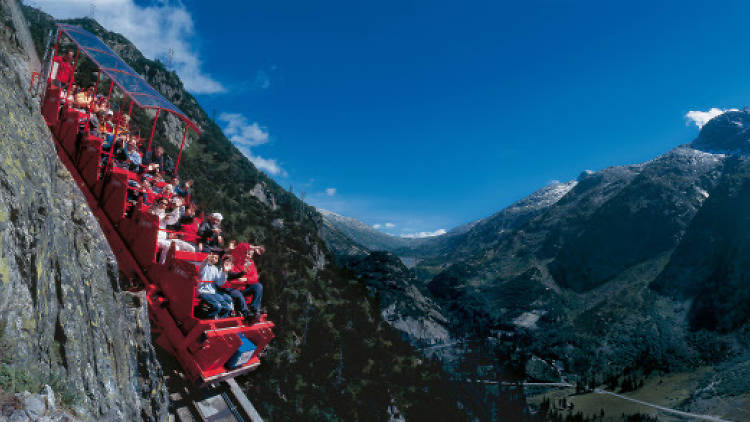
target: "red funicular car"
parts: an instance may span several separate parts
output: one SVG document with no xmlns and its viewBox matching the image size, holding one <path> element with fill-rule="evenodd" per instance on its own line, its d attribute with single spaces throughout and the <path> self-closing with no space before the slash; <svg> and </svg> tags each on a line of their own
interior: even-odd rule
<svg viewBox="0 0 750 422">
<path fill-rule="evenodd" d="M 162 263 L 157 260 L 160 229 L 158 217 L 150 213 L 142 198 L 135 202 L 129 199 L 128 193 L 142 180 L 142 169 L 122 168 L 114 165 L 113 153 L 103 148 L 104 139 L 91 135 L 89 129 L 90 111 L 76 108 L 68 95 L 72 79 L 64 82 L 56 79 L 64 59 L 58 55 L 60 40 L 63 35 L 72 41 L 76 49 L 75 61 L 69 64 L 75 69 L 81 52 L 98 67 L 96 90 L 104 77 L 109 79 L 108 101 L 115 87 L 122 93 L 121 110 L 113 115 L 114 138 L 129 118 L 134 104 L 141 108 L 156 111 L 147 146 L 145 139 L 138 139 L 143 150 L 150 151 L 160 111 L 171 113 L 186 124 L 174 172 L 177 173 L 188 130 L 200 133 L 198 126 L 153 88 L 100 39 L 79 27 L 58 23 L 57 39 L 47 75 L 41 111 L 56 139 L 58 152 L 84 194 L 98 219 L 116 256 L 121 273 L 145 286 L 153 330 L 159 345 L 176 357 L 188 378 L 198 383 L 211 383 L 248 372 L 260 366 L 260 353 L 273 337 L 273 324 L 263 315 L 253 324 L 238 316 L 219 319 L 202 319 L 196 312 L 200 302 L 196 292 L 200 282 L 198 268 L 207 253 L 176 251 L 173 243 Z M 170 232 L 170 236 L 180 236 L 179 232 Z M 127 100 L 130 106 L 125 114 Z"/>
</svg>

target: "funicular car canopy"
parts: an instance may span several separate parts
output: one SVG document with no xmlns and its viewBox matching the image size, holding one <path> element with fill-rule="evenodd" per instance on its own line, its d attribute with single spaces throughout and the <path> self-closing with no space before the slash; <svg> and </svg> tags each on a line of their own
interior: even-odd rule
<svg viewBox="0 0 750 422">
<path fill-rule="evenodd" d="M 147 108 L 165 110 L 177 116 L 196 131 L 200 133 L 198 126 L 194 123 L 178 108 L 165 98 L 145 81 L 140 75 L 121 59 L 118 55 L 96 36 L 79 27 L 61 23 L 57 23 L 58 28 L 69 37 L 85 55 L 91 59 L 100 69 L 106 75 L 134 102 L 141 108 Z"/>
</svg>

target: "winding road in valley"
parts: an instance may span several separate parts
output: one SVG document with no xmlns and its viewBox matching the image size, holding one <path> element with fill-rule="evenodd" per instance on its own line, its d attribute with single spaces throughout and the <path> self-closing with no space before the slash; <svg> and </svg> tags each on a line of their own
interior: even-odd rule
<svg viewBox="0 0 750 422">
<path fill-rule="evenodd" d="M 716 416 L 696 414 L 682 411 L 639 400 L 626 396 L 605 390 L 596 388 L 592 393 L 613 396 L 620 399 L 627 400 L 642 405 L 654 408 L 661 411 L 684 417 L 714 422 L 733 422 Z M 537 386 L 572 388 L 576 386 L 572 384 L 563 382 L 559 383 L 524 382 L 520 385 L 533 387 Z M 468 382 L 487 384 L 496 384 L 508 386 L 518 385 L 518 383 L 504 381 L 473 379 L 465 379 Z"/>
<path fill-rule="evenodd" d="M 717 422 L 732 422 L 715 416 L 695 414 L 661 406 L 628 397 L 623 395 L 600 389 L 594 389 L 594 393 L 599 394 L 610 395 L 622 399 L 637 403 L 646 406 L 652 407 L 662 411 L 680 416 L 696 419 Z"/>
</svg>

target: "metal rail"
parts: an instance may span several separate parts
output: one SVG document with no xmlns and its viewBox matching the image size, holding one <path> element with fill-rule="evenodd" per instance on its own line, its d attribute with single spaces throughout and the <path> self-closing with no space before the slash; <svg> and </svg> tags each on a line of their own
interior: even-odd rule
<svg viewBox="0 0 750 422">
<path fill-rule="evenodd" d="M 177 375 L 178 379 L 173 375 L 168 377 L 167 381 L 170 385 L 170 399 L 171 403 L 170 414 L 176 421 L 183 422 L 262 422 L 262 419 L 254 407 L 234 379 L 230 379 L 220 384 L 214 384 L 207 388 L 198 388 L 191 385 L 181 375 Z"/>
</svg>

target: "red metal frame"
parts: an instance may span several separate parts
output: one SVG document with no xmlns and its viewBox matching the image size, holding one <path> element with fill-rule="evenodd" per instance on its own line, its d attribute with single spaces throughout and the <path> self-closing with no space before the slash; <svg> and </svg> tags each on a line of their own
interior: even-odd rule
<svg viewBox="0 0 750 422">
<path fill-rule="evenodd" d="M 147 152 L 151 150 L 152 142 L 156 127 L 159 116 L 161 109 L 157 107 L 156 112 L 156 116 L 155 116 L 150 135 L 147 150 Z"/>
<path fill-rule="evenodd" d="M 114 85 L 114 81 L 110 79 L 110 86 L 107 98 L 107 102 L 109 103 L 110 101 L 112 90 Z"/>
<path fill-rule="evenodd" d="M 181 145 L 176 164 L 174 173 L 177 175 L 181 157 L 183 151 L 186 138 L 188 129 L 186 125 L 182 140 Z"/>
<path fill-rule="evenodd" d="M 79 32 L 84 31 L 77 27 L 65 24 L 58 23 L 57 25 L 61 32 L 65 32 L 76 45 L 78 49 L 83 48 L 84 52 L 88 49 L 94 51 L 100 51 L 100 49 L 80 46 L 75 38 L 70 36 L 69 32 Z M 198 133 L 202 133 L 199 127 L 180 111 L 162 107 L 159 107 L 174 114 Z M 137 78 L 142 79 L 140 75 L 125 71 L 121 69 L 109 68 L 103 66 L 93 57 L 89 56 L 90 59 L 101 69 L 106 73 L 113 72 L 125 73 Z M 121 89 L 127 96 L 131 96 L 131 100 L 135 100 L 139 107 L 144 108 L 157 108 L 157 106 L 149 106 L 143 105 L 132 96 L 130 91 L 111 78 Z M 140 95 L 149 95 L 144 93 L 137 93 Z"/>
<path fill-rule="evenodd" d="M 260 353 L 273 338 L 274 324 L 263 315 L 259 322 L 248 324 L 240 316 L 213 320 L 198 319 L 194 311 L 200 302 L 195 291 L 199 282 L 196 261 L 202 260 L 207 255 L 202 253 L 177 252 L 174 243 L 167 252 L 165 264 L 161 265 L 156 261 L 159 226 L 158 218 L 147 211 L 141 201 L 132 206 L 127 203 L 128 182 L 138 178 L 137 174 L 108 165 L 103 178 L 99 177 L 102 156 L 101 139 L 86 135 L 78 147 L 75 141 L 83 113 L 65 107 L 63 120 L 58 131 L 63 137 L 55 137 L 58 155 L 77 183 L 103 230 L 117 259 L 120 270 L 129 279 L 138 281 L 144 286 L 154 329 L 158 334 L 157 343 L 176 357 L 189 379 L 205 384 L 237 376 L 255 370 L 260 364 Z M 225 365 L 240 345 L 240 332 L 257 346 L 256 354 L 247 362 L 238 368 L 228 369 Z M 58 92 L 59 88 L 50 86 L 48 96 Z M 75 164 L 72 159 L 77 153 L 80 159 Z M 185 127 L 183 143 L 188 132 Z"/>
<path fill-rule="evenodd" d="M 151 318 L 154 322 L 153 327 L 158 334 L 157 343 L 174 355 L 190 379 L 206 383 L 233 377 L 256 369 L 260 363 L 259 355 L 273 337 L 274 324 L 262 316 L 260 322 L 248 324 L 240 316 L 207 321 L 196 317 L 195 311 L 200 302 L 196 289 L 199 283 L 197 267 L 193 261 L 202 259 L 206 254 L 175 251 L 174 241 L 166 252 L 165 265 L 157 263 L 159 222 L 157 217 L 148 212 L 141 197 L 135 205 L 128 202 L 128 193 L 134 189 L 128 185 L 139 178 L 138 174 L 112 166 L 119 125 L 115 127 L 112 145 L 102 172 L 102 160 L 107 154 L 101 149 L 102 139 L 87 135 L 87 125 L 80 134 L 80 125 L 90 119 L 90 111 L 85 114 L 67 106 L 67 97 L 60 113 L 60 88 L 48 84 L 42 109 L 43 114 L 55 136 L 58 154 L 78 185 L 102 228 L 116 256 L 120 270 L 131 280 L 138 280 L 145 288 Z M 229 369 L 224 366 L 240 345 L 239 333 L 244 335 L 257 346 L 256 354 L 239 368 Z M 185 116 L 171 109 L 165 109 L 186 122 L 175 169 L 177 175 L 189 128 L 201 133 L 196 125 Z M 124 104 L 129 96 L 131 102 L 128 115 L 132 113 L 133 103 L 140 105 L 136 97 L 145 94 L 129 92 L 110 76 L 109 101 L 115 84 L 124 91 L 120 114 L 124 115 Z M 157 109 L 147 147 L 149 151 L 162 107 L 143 107 Z M 103 71 L 107 75 L 107 70 L 94 60 L 99 69 L 95 91 L 96 96 Z M 60 38 L 67 27 L 60 26 L 53 59 L 57 59 Z M 74 70 L 82 47 L 76 43 L 77 49 Z M 75 77 L 71 77 L 67 87 L 69 91 Z"/>
</svg>

